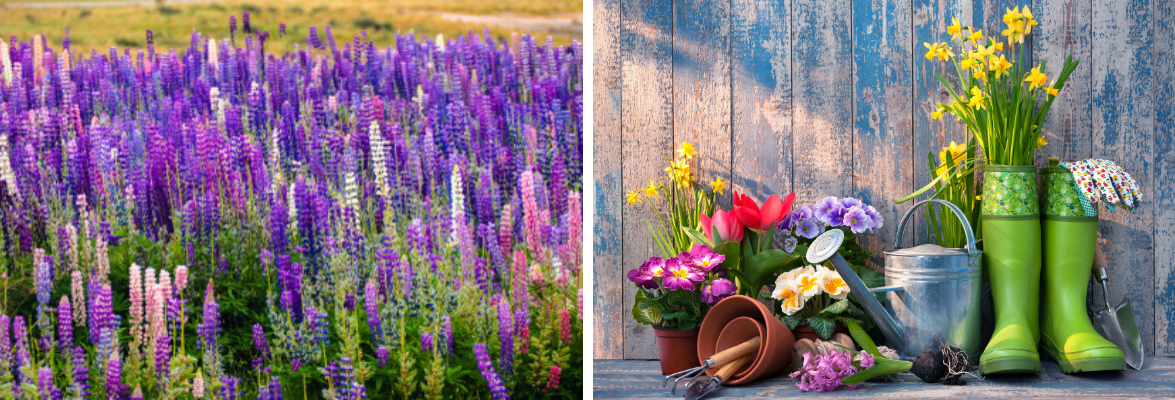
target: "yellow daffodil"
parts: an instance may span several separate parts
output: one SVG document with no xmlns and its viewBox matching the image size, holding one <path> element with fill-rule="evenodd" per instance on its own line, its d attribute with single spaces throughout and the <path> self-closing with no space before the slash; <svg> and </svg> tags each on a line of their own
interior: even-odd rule
<svg viewBox="0 0 1175 400">
<path fill-rule="evenodd" d="M 710 183 L 713 189 L 716 194 L 723 194 L 724 189 L 727 187 L 726 182 L 723 182 L 720 176 L 716 178 L 716 180 Z"/>
<path fill-rule="evenodd" d="M 951 36 L 953 40 L 961 41 L 961 32 L 963 28 L 960 25 L 958 18 L 952 18 L 953 25 L 947 27 L 947 31 Z"/>
<path fill-rule="evenodd" d="M 975 66 L 977 63 L 970 58 L 967 58 L 962 61 L 959 66 L 963 70 L 967 70 Z"/>
<path fill-rule="evenodd" d="M 1043 147 L 1047 145 L 1048 143 L 1044 135 L 1040 135 L 1037 142 L 1037 147 L 1038 149 Z"/>
<path fill-rule="evenodd" d="M 1024 22 L 1024 15 L 1020 13 L 1018 6 L 1014 9 L 1006 10 L 1007 11 L 1003 18 L 1003 22 L 1009 27 L 1000 33 L 1008 38 L 1009 45 L 1014 42 L 1019 43 L 1023 43 L 1025 33 Z"/>
<path fill-rule="evenodd" d="M 992 43 L 991 47 L 994 51 L 998 51 L 1002 52 L 1003 50 L 1003 42 L 994 40 L 996 38 L 991 38 Z"/>
<path fill-rule="evenodd" d="M 981 66 L 984 64 L 979 64 L 979 67 L 976 68 L 973 74 L 973 77 L 982 81 L 987 84 L 988 79 L 988 75 L 986 70 Z"/>
<path fill-rule="evenodd" d="M 969 38 L 972 42 L 973 44 L 980 40 L 984 38 L 981 28 L 980 30 L 976 30 L 972 32 Z"/>
<path fill-rule="evenodd" d="M 1045 89 L 1048 95 L 1055 96 L 1058 94 L 1059 90 L 1058 88 L 1047 88 Z"/>
<path fill-rule="evenodd" d="M 927 60 L 932 60 L 937 57 L 944 62 L 955 55 L 947 43 L 943 42 L 935 44 L 928 43 L 924 43 L 924 45 L 928 50 L 926 54 L 924 55 Z"/>
<path fill-rule="evenodd" d="M 991 64 L 991 70 L 995 73 L 995 77 L 999 77 L 1004 75 L 1008 75 L 1008 71 L 1013 65 L 1007 60 L 1002 53 L 998 58 L 993 57 Z"/>
<path fill-rule="evenodd" d="M 944 152 L 949 152 L 950 155 L 955 165 L 961 164 L 962 162 L 966 160 L 966 145 L 957 143 L 953 140 L 950 145 L 943 148 Z"/>
<path fill-rule="evenodd" d="M 968 106 L 973 108 L 977 107 L 980 108 L 985 109 L 984 98 L 986 97 L 984 93 L 978 86 L 974 86 L 970 91 L 971 96 L 972 96 L 967 104 Z"/>
<path fill-rule="evenodd" d="M 943 114 L 946 109 L 940 104 L 937 108 L 937 110 L 931 113 L 932 118 L 935 119 L 941 119 Z"/>
<path fill-rule="evenodd" d="M 630 204 L 631 205 L 635 205 L 640 199 L 640 195 L 635 191 L 629 191 L 628 193 L 627 200 Z"/>
<path fill-rule="evenodd" d="M 1038 22 L 1034 20 L 1034 18 L 1030 10 L 1026 7 L 1024 7 L 1022 15 L 1024 19 L 1023 24 L 1023 31 L 1024 35 L 1031 34 L 1032 26 L 1038 25 Z"/>
<path fill-rule="evenodd" d="M 683 158 L 690 159 L 696 154 L 696 150 L 692 144 L 688 142 L 683 142 L 681 147 L 677 151 Z"/>
<path fill-rule="evenodd" d="M 1030 82 L 1030 90 L 1032 90 L 1039 86 L 1042 87 L 1046 86 L 1047 82 L 1047 76 L 1040 72 L 1040 66 L 1033 68 L 1031 74 L 1023 81 Z"/>
<path fill-rule="evenodd" d="M 651 179 L 647 188 L 643 189 L 646 197 L 655 198 L 657 197 L 657 189 L 660 187 L 654 183 L 652 179 Z"/>
<path fill-rule="evenodd" d="M 689 166 L 684 159 L 679 161 L 671 162 L 669 167 L 664 171 L 669 172 L 671 179 L 678 184 L 683 186 L 692 181 L 692 175 Z"/>
</svg>

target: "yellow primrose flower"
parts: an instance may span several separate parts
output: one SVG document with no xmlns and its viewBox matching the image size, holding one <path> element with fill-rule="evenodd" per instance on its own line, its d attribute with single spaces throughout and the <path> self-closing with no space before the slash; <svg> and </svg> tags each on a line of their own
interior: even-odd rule
<svg viewBox="0 0 1175 400">
<path fill-rule="evenodd" d="M 715 179 L 717 180 L 710 183 L 713 188 L 714 192 L 718 194 L 723 194 L 724 189 L 727 187 L 726 182 L 723 182 L 720 176 Z"/>
<path fill-rule="evenodd" d="M 1048 143 L 1044 135 L 1040 135 L 1037 142 L 1037 147 L 1038 149 L 1043 147 L 1047 145 Z"/>
<path fill-rule="evenodd" d="M 1046 90 L 1047 94 L 1055 97 L 1058 94 L 1059 90 L 1058 88 L 1048 88 L 1044 90 Z"/>
<path fill-rule="evenodd" d="M 627 200 L 630 204 L 631 205 L 635 205 L 640 199 L 640 195 L 635 191 L 629 191 L 627 198 Z"/>
<path fill-rule="evenodd" d="M 1033 68 L 1031 74 L 1023 81 L 1030 82 L 1030 90 L 1032 90 L 1039 86 L 1041 87 L 1046 86 L 1047 82 L 1047 76 L 1040 72 L 1040 66 Z"/>
<path fill-rule="evenodd" d="M 655 198 L 657 197 L 657 189 L 660 187 L 657 185 L 655 185 L 652 179 L 650 179 L 649 186 L 643 190 L 646 197 Z"/>
<path fill-rule="evenodd" d="M 947 32 L 951 35 L 952 39 L 961 41 L 961 32 L 963 28 L 960 25 L 958 18 L 952 18 L 953 25 L 947 27 Z"/>
<path fill-rule="evenodd" d="M 683 142 L 681 147 L 677 151 L 683 158 L 690 159 L 697 153 L 694 147 L 691 143 L 687 142 Z"/>
<path fill-rule="evenodd" d="M 973 86 L 970 92 L 972 96 L 967 104 L 968 106 L 973 108 L 976 107 L 985 109 L 985 105 L 983 101 L 985 97 L 985 95 L 981 89 L 977 86 Z"/>
<path fill-rule="evenodd" d="M 1008 75 L 1007 70 L 1014 66 L 1007 60 L 1002 53 L 998 58 L 992 57 L 991 68 L 997 78 L 1003 75 Z"/>
</svg>

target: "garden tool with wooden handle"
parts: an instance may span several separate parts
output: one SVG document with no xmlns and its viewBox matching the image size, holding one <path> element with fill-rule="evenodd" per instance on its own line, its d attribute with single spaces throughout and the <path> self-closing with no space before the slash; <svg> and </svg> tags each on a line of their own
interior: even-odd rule
<svg viewBox="0 0 1175 400">
<path fill-rule="evenodd" d="M 674 385 L 671 389 L 671 394 L 674 394 L 679 381 L 686 379 L 690 379 L 686 386 L 699 376 L 704 376 L 706 371 L 712 368 L 720 367 L 740 357 L 747 355 L 754 356 L 760 345 L 762 337 L 757 336 L 737 346 L 727 349 L 712 356 L 703 362 L 701 366 L 676 373 L 666 376 L 663 382 L 663 389 L 671 379 L 675 378 Z"/>
<path fill-rule="evenodd" d="M 1144 363 L 1145 355 L 1139 331 L 1133 316 L 1131 304 L 1128 298 L 1124 298 L 1118 306 L 1113 308 L 1110 305 L 1108 291 L 1108 276 L 1105 268 L 1095 263 L 1094 268 L 1094 275 L 1103 288 L 1104 307 L 1098 305 L 1099 310 L 1094 313 L 1091 318 L 1096 321 L 1095 328 L 1105 337 L 1120 348 L 1124 352 L 1127 365 L 1137 370 L 1141 369 Z"/>
<path fill-rule="evenodd" d="M 706 395 L 719 387 L 744 366 L 754 360 L 756 354 L 747 354 L 723 366 L 710 380 L 693 383 L 687 386 L 684 396 L 688 400 L 696 400 Z"/>
</svg>

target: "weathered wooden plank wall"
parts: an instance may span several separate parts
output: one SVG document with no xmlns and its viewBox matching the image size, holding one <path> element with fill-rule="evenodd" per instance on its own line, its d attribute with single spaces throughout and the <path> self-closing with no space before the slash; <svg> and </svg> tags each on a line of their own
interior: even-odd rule
<svg viewBox="0 0 1175 400">
<path fill-rule="evenodd" d="M 947 41 L 946 28 L 954 19 L 981 27 L 989 38 L 1000 34 L 1004 9 L 1030 4 L 1039 22 L 1025 47 L 1029 60 L 1046 63 L 1046 74 L 1055 77 L 1068 53 L 1082 60 L 1054 105 L 1043 130 L 1050 144 L 1037 157 L 1040 164 L 1050 155 L 1070 160 L 1094 157 L 1115 159 L 1138 179 L 1148 200 L 1134 213 L 1103 213 L 1097 252 L 1111 271 L 1111 301 L 1132 300 L 1147 349 L 1152 354 L 1175 355 L 1175 132 L 1175 7 L 1164 0 L 720 0 L 595 0 L 595 180 L 597 189 L 595 222 L 595 358 L 654 359 L 657 353 L 651 328 L 633 322 L 630 312 L 635 289 L 623 274 L 656 252 L 646 230 L 645 210 L 625 204 L 623 195 L 661 177 L 664 159 L 680 141 L 695 143 L 703 154 L 699 175 L 729 181 L 731 187 L 759 198 L 796 191 L 798 204 L 806 204 L 828 195 L 862 197 L 882 211 L 887 223 L 882 232 L 867 237 L 864 244 L 876 254 L 892 245 L 898 218 L 909 208 L 892 202 L 932 179 L 926 168 L 926 153 L 965 139 L 966 131 L 951 118 L 930 119 L 935 104 L 950 99 L 933 74 L 937 71 L 953 79 L 954 71 L 924 57 L 923 41 Z M 921 240 L 921 221 L 907 239 Z"/>
</svg>

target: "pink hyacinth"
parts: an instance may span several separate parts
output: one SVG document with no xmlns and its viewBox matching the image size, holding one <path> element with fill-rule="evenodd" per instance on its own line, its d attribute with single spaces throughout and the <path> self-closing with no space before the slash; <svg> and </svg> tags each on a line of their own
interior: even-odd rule
<svg viewBox="0 0 1175 400">
<path fill-rule="evenodd" d="M 805 392 L 815 390 L 819 392 L 832 391 L 843 385 L 842 379 L 858 372 L 857 368 L 853 367 L 851 356 L 846 352 L 834 349 L 825 354 L 814 356 L 810 353 L 805 353 L 802 367 L 790 375 L 792 378 L 798 377 L 801 381 L 796 385 L 800 390 Z M 855 389 L 861 386 L 860 384 L 846 386 L 850 389 Z"/>
</svg>

